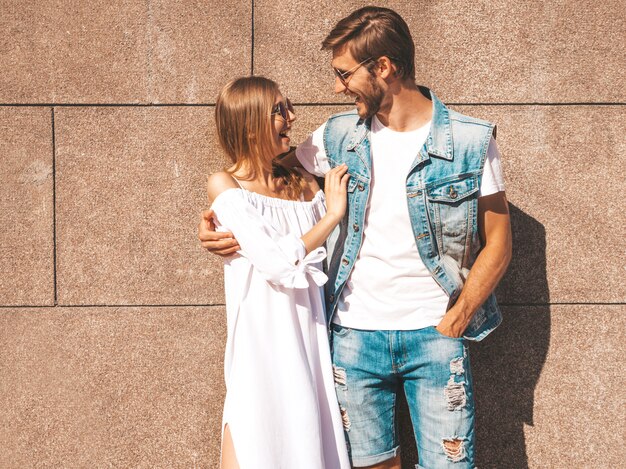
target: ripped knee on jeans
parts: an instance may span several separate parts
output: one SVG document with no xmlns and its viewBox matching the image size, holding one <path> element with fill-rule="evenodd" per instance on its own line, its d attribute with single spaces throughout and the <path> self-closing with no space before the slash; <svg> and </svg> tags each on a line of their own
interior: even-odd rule
<svg viewBox="0 0 626 469">
<path fill-rule="evenodd" d="M 458 438 L 449 438 L 451 439 L 444 438 L 442 441 L 442 445 L 445 453 L 449 461 L 454 462 L 459 462 L 465 458 L 465 443 L 462 439 Z"/>
</svg>

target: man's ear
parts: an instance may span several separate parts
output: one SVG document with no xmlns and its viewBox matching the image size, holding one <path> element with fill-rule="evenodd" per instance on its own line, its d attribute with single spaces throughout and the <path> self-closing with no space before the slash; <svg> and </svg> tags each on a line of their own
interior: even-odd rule
<svg viewBox="0 0 626 469">
<path fill-rule="evenodd" d="M 385 79 L 391 76 L 396 73 L 396 68 L 392 61 L 386 56 L 381 56 L 377 62 L 377 66 L 380 73 L 381 78 Z"/>
</svg>

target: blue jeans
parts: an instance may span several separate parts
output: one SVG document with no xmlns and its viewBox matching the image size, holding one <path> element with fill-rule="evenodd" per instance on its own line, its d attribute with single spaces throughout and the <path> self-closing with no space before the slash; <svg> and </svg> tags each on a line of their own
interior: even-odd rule
<svg viewBox="0 0 626 469">
<path fill-rule="evenodd" d="M 354 467 L 370 466 L 398 455 L 399 445 L 395 421 L 396 394 L 402 386 L 406 396 L 417 442 L 419 461 L 418 469 L 474 469 L 474 405 L 473 386 L 466 340 L 445 337 L 433 327 L 407 331 L 359 330 L 332 324 L 332 349 L 335 384 L 351 461 Z"/>
</svg>

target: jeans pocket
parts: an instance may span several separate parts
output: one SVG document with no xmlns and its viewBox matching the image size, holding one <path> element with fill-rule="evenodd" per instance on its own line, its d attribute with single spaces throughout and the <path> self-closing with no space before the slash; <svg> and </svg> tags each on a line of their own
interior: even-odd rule
<svg viewBox="0 0 626 469">
<path fill-rule="evenodd" d="M 457 337 L 459 338 L 448 336 L 440 332 L 436 327 L 437 326 L 430 326 L 433 332 L 440 337 L 443 338 L 450 340 L 457 341 L 461 341 L 466 340 L 462 337 Z"/>
<path fill-rule="evenodd" d="M 351 329 L 334 323 L 331 323 L 331 328 L 334 336 L 344 337 L 348 335 L 351 331 Z"/>
</svg>

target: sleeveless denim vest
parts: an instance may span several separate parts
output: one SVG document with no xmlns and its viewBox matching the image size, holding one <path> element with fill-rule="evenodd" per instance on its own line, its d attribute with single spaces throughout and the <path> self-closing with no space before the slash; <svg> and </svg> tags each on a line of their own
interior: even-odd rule
<svg viewBox="0 0 626 469">
<path fill-rule="evenodd" d="M 449 109 L 428 89 L 422 87 L 421 92 L 432 100 L 433 110 L 430 132 L 422 148 L 416 148 L 416 157 L 406 178 L 406 202 L 418 251 L 422 260 L 433 278 L 450 298 L 449 307 L 454 304 L 462 289 L 466 278 L 481 248 L 477 222 L 478 197 L 485 159 L 491 136 L 495 133 L 495 126 L 487 122 L 466 116 Z M 331 116 L 327 122 L 324 135 L 324 147 L 332 168 L 345 162 L 349 166 L 348 205 L 347 213 L 327 243 L 330 259 L 325 295 L 328 322 L 331 322 L 340 296 L 360 251 L 366 212 L 370 193 L 371 165 L 369 138 L 371 119 L 362 120 L 355 110 Z M 477 341 L 481 340 L 497 327 L 503 320 L 493 292 L 474 315 L 464 334 L 465 339 Z"/>
</svg>

